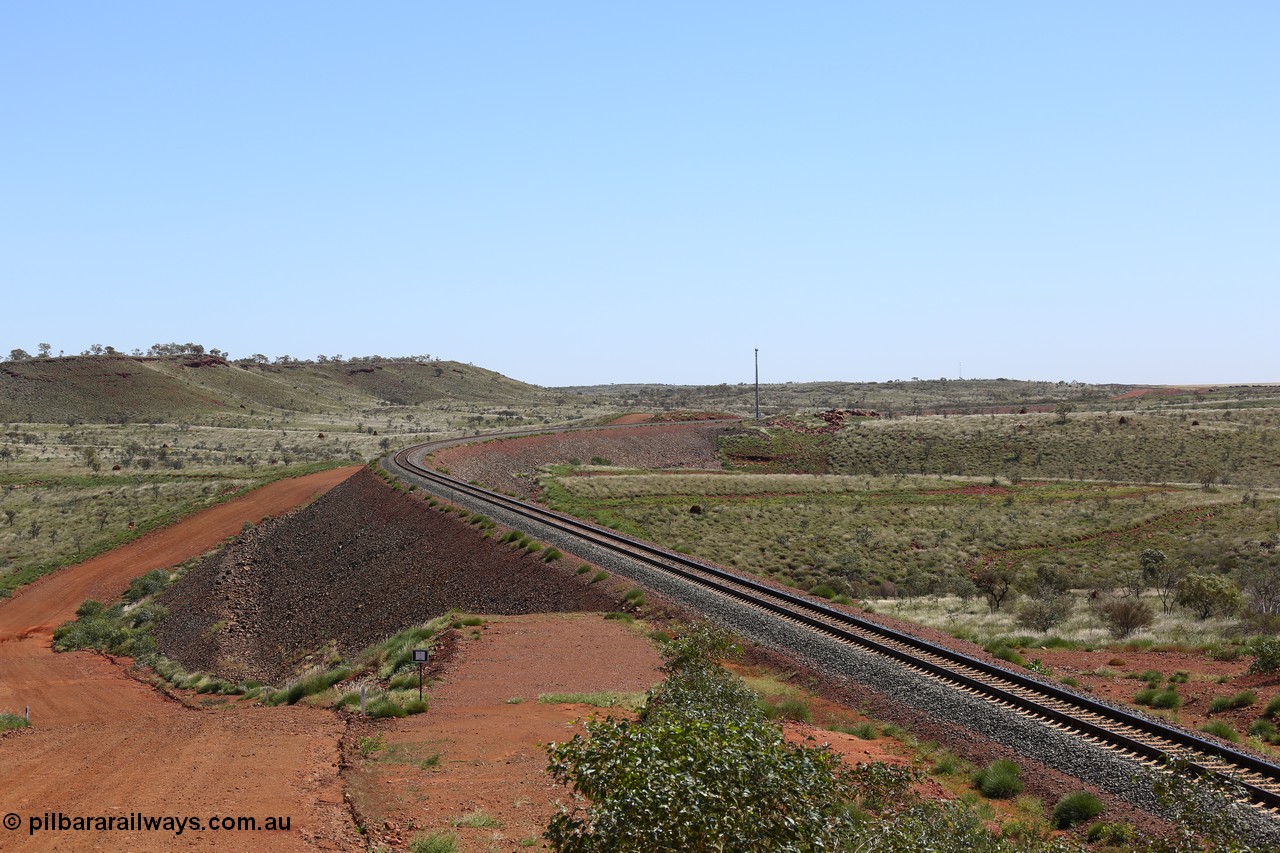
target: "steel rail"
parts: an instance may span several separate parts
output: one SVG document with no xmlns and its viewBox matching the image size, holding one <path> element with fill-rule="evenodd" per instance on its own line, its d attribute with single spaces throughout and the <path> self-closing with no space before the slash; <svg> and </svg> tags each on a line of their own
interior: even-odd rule
<svg viewBox="0 0 1280 853">
<path fill-rule="evenodd" d="M 1271 809 L 1280 809 L 1280 766 L 1214 741 L 990 663 L 754 580 L 648 543 L 453 477 L 420 464 L 413 459 L 443 447 L 495 436 L 417 444 L 384 459 L 384 466 L 395 475 L 395 468 L 467 496 L 640 561 L 652 567 L 838 639 L 874 651 L 942 680 L 1063 726 L 1149 761 L 1175 759 L 1194 772 L 1202 772 L 1238 786 L 1247 799 Z M 1141 739 L 1144 734 L 1165 744 Z M 546 434 L 548 429 L 524 434 Z"/>
</svg>

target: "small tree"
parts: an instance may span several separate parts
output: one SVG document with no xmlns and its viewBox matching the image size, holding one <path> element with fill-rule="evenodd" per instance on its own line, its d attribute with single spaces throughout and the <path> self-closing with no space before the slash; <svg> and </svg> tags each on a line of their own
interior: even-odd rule
<svg viewBox="0 0 1280 853">
<path fill-rule="evenodd" d="M 989 608 L 993 612 L 998 611 L 1010 592 L 1013 588 L 1014 578 L 1013 574 L 1007 567 L 997 564 L 988 563 L 975 570 L 971 575 L 974 585 L 986 596 Z"/>
<path fill-rule="evenodd" d="M 1280 555 L 1273 553 L 1253 555 L 1238 568 L 1236 574 L 1241 589 L 1246 594 L 1250 611 L 1254 614 L 1266 617 L 1280 616 Z"/>
<path fill-rule="evenodd" d="M 1106 600 L 1098 606 L 1097 613 L 1114 639 L 1124 639 L 1139 630 L 1149 627 L 1154 621 L 1154 614 L 1150 606 L 1135 598 Z"/>
<path fill-rule="evenodd" d="M 1042 633 L 1046 632 L 1069 617 L 1074 607 L 1074 600 L 1070 593 L 1070 579 L 1066 573 L 1052 566 L 1040 565 L 1035 568 L 1034 573 L 1022 578 L 1019 587 L 1030 597 L 1020 609 L 1016 618 L 1017 625 Z"/>
<path fill-rule="evenodd" d="M 1199 619 L 1204 620 L 1215 614 L 1227 614 L 1235 611 L 1241 603 L 1241 594 L 1235 583 L 1229 578 L 1219 575 L 1188 574 L 1178 585 L 1178 603 L 1190 609 Z"/>
<path fill-rule="evenodd" d="M 1069 594 L 1054 596 L 1044 599 L 1032 598 L 1019 609 L 1015 621 L 1019 626 L 1045 634 L 1054 627 L 1069 618 L 1074 608 L 1074 599 Z"/>
<path fill-rule="evenodd" d="M 31 358 L 31 354 L 20 348 L 15 348 L 10 351 L 8 359 L 13 362 L 27 360 Z"/>
<path fill-rule="evenodd" d="M 1148 548 L 1143 550 L 1138 557 L 1138 569 L 1129 573 L 1128 578 L 1127 593 L 1136 598 L 1140 597 L 1145 589 L 1154 583 L 1161 569 L 1167 562 L 1167 556 L 1161 550 Z"/>
<path fill-rule="evenodd" d="M 1056 405 L 1054 410 L 1057 417 L 1056 423 L 1065 424 L 1068 422 L 1068 416 L 1075 411 L 1075 406 L 1067 402 L 1061 402 Z"/>
<path fill-rule="evenodd" d="M 1154 588 L 1161 602 L 1163 612 L 1167 615 L 1171 613 L 1177 597 L 1178 586 L 1187 572 L 1187 566 L 1180 561 L 1169 560 L 1163 551 L 1155 549 L 1145 549 L 1139 556 L 1140 571 L 1146 585 Z"/>
<path fill-rule="evenodd" d="M 38 344 L 37 348 L 39 356 L 42 358 L 50 358 L 52 348 L 51 344 L 42 342 Z"/>
</svg>

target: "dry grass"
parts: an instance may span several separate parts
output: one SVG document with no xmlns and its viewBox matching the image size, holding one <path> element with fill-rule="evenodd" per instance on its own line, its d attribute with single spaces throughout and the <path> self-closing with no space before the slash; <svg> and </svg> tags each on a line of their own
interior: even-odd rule
<svg viewBox="0 0 1280 853">
<path fill-rule="evenodd" d="M 1145 547 L 1163 547 L 1177 555 L 1187 534 L 1264 535 L 1278 520 L 1274 501 L 1262 501 L 1257 508 L 1241 503 L 1241 491 L 1073 482 L 1001 482 L 998 486 L 968 478 L 916 477 L 826 477 L 803 475 L 677 474 L 582 477 L 562 475 L 542 480 L 552 506 L 630 531 L 703 558 L 808 588 L 825 582 L 848 594 L 872 594 L 882 583 L 917 584 L 919 593 L 941 592 L 983 560 L 1000 559 L 1017 566 L 1054 565 L 1070 572 L 1078 587 L 1110 584 L 1116 571 L 1136 566 L 1137 554 Z"/>
<path fill-rule="evenodd" d="M 1016 603 L 993 613 L 980 598 L 965 599 L 952 595 L 911 598 L 874 598 L 865 602 L 877 612 L 937 628 L 985 646 L 1002 638 L 1017 636 L 1044 639 L 1052 637 L 1088 648 L 1100 648 L 1115 644 L 1104 624 L 1095 614 L 1086 595 L 1077 591 L 1075 608 L 1068 619 L 1042 635 L 1016 625 Z M 1184 610 L 1176 610 L 1170 615 L 1163 614 L 1158 600 L 1146 596 L 1156 614 L 1155 623 L 1148 629 L 1135 633 L 1124 642 L 1165 646 L 1202 647 L 1219 644 L 1234 628 L 1234 620 L 1217 618 L 1200 621 L 1193 618 Z"/>
</svg>

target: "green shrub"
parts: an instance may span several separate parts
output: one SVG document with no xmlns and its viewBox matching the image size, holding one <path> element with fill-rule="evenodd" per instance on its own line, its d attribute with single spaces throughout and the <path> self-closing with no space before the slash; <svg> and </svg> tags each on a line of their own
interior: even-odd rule
<svg viewBox="0 0 1280 853">
<path fill-rule="evenodd" d="M 350 667 L 341 666 L 300 679 L 289 686 L 285 692 L 285 700 L 287 704 L 292 705 L 304 698 L 322 692 L 338 682 L 343 680 L 352 674 Z"/>
<path fill-rule="evenodd" d="M 29 727 L 29 721 L 23 716 L 10 713 L 0 713 L 0 731 Z"/>
<path fill-rule="evenodd" d="M 1274 637 L 1263 637 L 1255 640 L 1252 644 L 1252 651 L 1254 659 L 1248 670 L 1249 674 L 1275 672 L 1280 669 L 1280 638 Z"/>
<path fill-rule="evenodd" d="M 1234 743 L 1239 741 L 1239 735 L 1231 725 L 1221 720 L 1217 720 L 1206 723 L 1200 730 Z"/>
<path fill-rule="evenodd" d="M 102 614 L 105 608 L 102 602 L 92 599 L 85 599 L 75 612 L 76 616 L 81 619 L 91 618 Z"/>
<path fill-rule="evenodd" d="M 1086 840 L 1091 843 L 1101 843 L 1111 846 L 1122 846 L 1130 844 L 1134 839 L 1136 834 L 1132 825 L 1121 822 L 1098 822 L 1090 825 L 1086 833 Z"/>
<path fill-rule="evenodd" d="M 726 633 L 700 628 L 663 645 L 667 679 L 655 689 L 635 720 L 590 720 L 569 742 L 548 746 L 550 774 L 557 782 L 572 786 L 581 804 L 553 816 L 545 836 L 555 850 L 836 850 L 853 825 L 847 802 L 863 799 L 839 757 L 830 750 L 789 744 L 775 725 L 763 719 L 751 688 L 718 665 L 734 646 Z M 875 778 L 892 777 L 881 786 L 889 791 L 905 789 L 913 778 L 909 772 L 889 767 Z M 881 803 L 861 802 L 862 807 L 875 810 Z"/>
<path fill-rule="evenodd" d="M 974 777 L 974 785 L 984 796 L 994 799 L 1008 799 L 1014 797 L 1022 791 L 1023 785 L 1019 778 L 1020 770 L 1017 765 L 1010 761 L 1000 760 L 977 772 Z"/>
<path fill-rule="evenodd" d="M 357 747 L 361 756 L 366 758 L 377 752 L 381 751 L 386 748 L 386 742 L 384 736 L 379 734 L 368 736 L 364 736 L 360 737 L 357 743 Z"/>
<path fill-rule="evenodd" d="M 634 617 L 630 614 L 623 612 L 606 612 L 603 618 L 607 620 L 616 620 L 627 624 L 631 624 L 635 622 Z"/>
<path fill-rule="evenodd" d="M 459 847 L 458 838 L 453 833 L 439 832 L 434 832 L 417 836 L 409 843 L 409 853 L 458 853 Z"/>
<path fill-rule="evenodd" d="M 811 588 L 808 592 L 812 595 L 829 600 L 834 599 L 836 595 L 836 590 L 828 584 L 820 584 Z"/>
<path fill-rule="evenodd" d="M 1263 718 L 1258 718 L 1253 721 L 1248 730 L 1249 734 L 1260 738 L 1264 740 L 1270 741 L 1277 736 L 1277 728 L 1270 720 Z"/>
<path fill-rule="evenodd" d="M 1026 660 L 1020 655 L 1016 649 L 1009 645 L 1007 640 L 997 640 L 984 647 L 984 650 L 998 659 L 1012 663 L 1017 666 L 1026 666 Z"/>
<path fill-rule="evenodd" d="M 584 574 L 591 571 L 591 566 L 587 564 L 581 564 L 574 572 L 579 575 Z"/>
<path fill-rule="evenodd" d="M 1251 691 L 1246 690 L 1229 697 L 1216 697 L 1211 700 L 1209 707 L 1209 713 L 1219 713 L 1226 710 L 1232 710 L 1244 708 L 1257 702 L 1257 695 Z"/>
<path fill-rule="evenodd" d="M 1154 622 L 1155 617 L 1154 612 L 1149 605 L 1136 599 L 1127 598 L 1104 601 L 1097 606 L 1097 613 L 1113 638 L 1118 640 L 1126 638 L 1137 631 L 1150 627 Z"/>
<path fill-rule="evenodd" d="M 544 554 L 542 559 L 546 562 L 552 562 L 560 559 L 564 556 L 562 552 L 556 548 L 552 547 L 549 547 Z"/>
<path fill-rule="evenodd" d="M 629 590 L 624 594 L 624 600 L 634 603 L 644 598 L 644 593 L 643 589 L 637 587 Z"/>
<path fill-rule="evenodd" d="M 873 740 L 877 739 L 879 735 L 876 726 L 870 722 L 864 722 L 847 728 L 841 729 L 847 733 L 864 740 Z"/>
<path fill-rule="evenodd" d="M 392 690 L 399 690 L 417 687 L 419 681 L 419 677 L 417 671 L 406 671 L 393 676 L 388 683 L 388 688 Z"/>
<path fill-rule="evenodd" d="M 1280 714 L 1280 695 L 1278 695 L 1269 701 L 1263 712 L 1263 716 L 1274 717 Z"/>
<path fill-rule="evenodd" d="M 497 828 L 502 826 L 501 822 L 484 812 L 483 810 L 478 809 L 461 817 L 453 819 L 450 823 L 456 827 L 481 828 Z"/>
<path fill-rule="evenodd" d="M 1141 673 L 1130 673 L 1125 676 L 1127 678 L 1139 680 L 1146 682 L 1148 687 L 1156 687 L 1164 681 L 1164 677 L 1162 673 L 1154 670 L 1148 670 Z"/>
<path fill-rule="evenodd" d="M 402 705 L 407 714 L 412 715 L 423 713 L 428 710 L 428 704 L 425 699 L 421 700 L 417 698 L 411 698 Z"/>
<path fill-rule="evenodd" d="M 170 573 L 163 569 L 154 569 L 133 580 L 122 596 L 126 602 L 134 603 L 163 589 L 170 583 Z"/>
<path fill-rule="evenodd" d="M 590 583 L 596 583 L 604 580 L 609 577 L 608 573 L 604 571 L 598 571 L 591 577 Z"/>
<path fill-rule="evenodd" d="M 376 718 L 401 718 L 409 715 L 405 708 L 385 696 L 381 696 L 367 704 L 367 715 Z"/>
<path fill-rule="evenodd" d="M 1059 829 L 1067 829 L 1092 819 L 1103 812 L 1104 804 L 1092 793 L 1080 791 L 1065 795 L 1054 808 L 1052 817 L 1055 827 Z"/>
<path fill-rule="evenodd" d="M 767 719 L 784 719 L 807 723 L 812 721 L 812 714 L 810 708 L 804 701 L 793 698 L 785 698 L 775 703 L 761 702 L 761 709 Z"/>
<path fill-rule="evenodd" d="M 1031 599 L 1020 608 L 1015 619 L 1017 626 L 1041 633 L 1045 633 L 1064 621 L 1070 616 L 1076 600 L 1069 594 L 1061 594 Z"/>
<path fill-rule="evenodd" d="M 1138 693 L 1134 700 L 1135 704 L 1144 705 L 1155 709 L 1176 710 L 1181 707 L 1182 699 L 1175 689 L 1171 688 L 1160 689 L 1154 688 L 1149 688 Z"/>
</svg>

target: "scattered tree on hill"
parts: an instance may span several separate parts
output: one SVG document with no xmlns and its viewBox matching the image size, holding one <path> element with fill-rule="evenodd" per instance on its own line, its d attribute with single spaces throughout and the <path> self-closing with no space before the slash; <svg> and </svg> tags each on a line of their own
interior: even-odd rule
<svg viewBox="0 0 1280 853">
<path fill-rule="evenodd" d="M 38 344 L 37 348 L 39 356 L 42 358 L 51 358 L 52 344 L 42 342 Z"/>
<path fill-rule="evenodd" d="M 1189 609 L 1200 619 L 1204 620 L 1215 614 L 1228 614 L 1233 612 L 1240 606 L 1241 594 L 1235 583 L 1229 578 L 1219 575 L 1189 574 L 1181 580 L 1178 586 L 1177 602 Z"/>
<path fill-rule="evenodd" d="M 1060 424 L 1066 424 L 1068 421 L 1068 416 L 1075 411 L 1075 406 L 1067 402 L 1061 402 L 1056 405 L 1054 410 L 1057 416 L 1056 422 Z"/>
<path fill-rule="evenodd" d="M 1210 465 L 1206 465 L 1197 469 L 1196 473 L 1196 477 L 1202 488 L 1206 490 L 1211 489 L 1213 485 L 1222 479 L 1222 475 L 1218 468 Z"/>
<path fill-rule="evenodd" d="M 205 355 L 205 346 L 191 342 L 183 343 L 172 343 L 156 343 L 149 348 L 147 355 L 151 357 L 195 355 Z"/>
<path fill-rule="evenodd" d="M 998 611 L 1008 595 L 1013 589 L 1014 577 L 1012 573 L 1007 567 L 996 564 L 985 564 L 972 573 L 973 584 L 986 596 L 989 608 L 993 612 Z"/>
<path fill-rule="evenodd" d="M 1161 602 L 1162 608 L 1165 615 L 1171 614 L 1176 603 L 1179 585 L 1188 572 L 1188 567 L 1180 562 L 1166 560 L 1159 568 L 1152 582 L 1154 588 Z"/>
<path fill-rule="evenodd" d="M 32 358 L 31 354 L 20 348 L 15 348 L 10 351 L 8 360 L 13 362 L 25 360 Z"/>
</svg>

